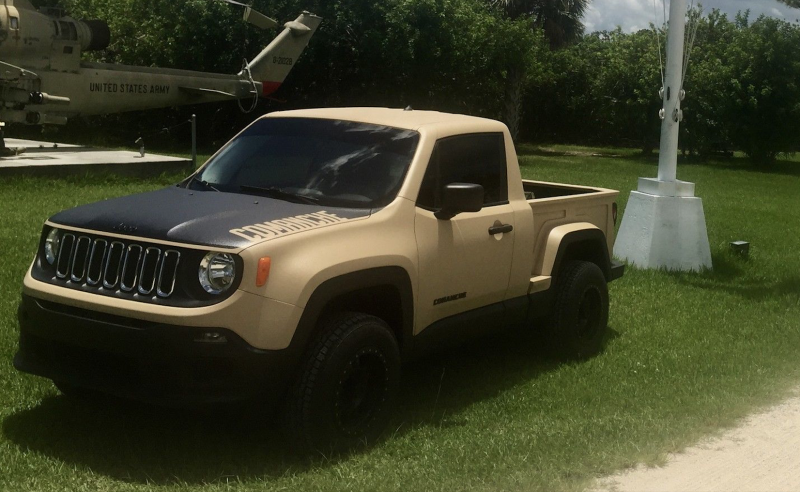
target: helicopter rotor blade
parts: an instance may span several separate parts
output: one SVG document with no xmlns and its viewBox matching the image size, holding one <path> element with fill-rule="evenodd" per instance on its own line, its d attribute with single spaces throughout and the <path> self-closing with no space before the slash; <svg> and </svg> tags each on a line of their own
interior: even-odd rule
<svg viewBox="0 0 800 492">
<path fill-rule="evenodd" d="M 246 6 L 244 12 L 243 19 L 247 22 L 263 30 L 273 28 L 278 25 L 277 21 L 264 15 L 248 6 Z"/>
<path fill-rule="evenodd" d="M 262 14 L 246 4 L 233 0 L 217 0 L 233 5 L 239 6 L 244 8 L 243 20 L 263 30 L 272 28 L 278 25 L 278 22 Z"/>
</svg>

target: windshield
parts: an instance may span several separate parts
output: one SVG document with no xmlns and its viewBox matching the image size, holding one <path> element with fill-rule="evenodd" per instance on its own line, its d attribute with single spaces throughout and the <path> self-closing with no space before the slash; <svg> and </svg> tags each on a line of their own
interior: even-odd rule
<svg viewBox="0 0 800 492">
<path fill-rule="evenodd" d="M 219 152 L 186 186 L 201 190 L 254 194 L 292 201 L 319 203 L 323 205 L 362 208 L 384 207 L 394 199 L 401 186 L 419 141 L 419 134 L 414 131 L 347 121 L 306 118 L 265 118 L 254 123 Z"/>
</svg>

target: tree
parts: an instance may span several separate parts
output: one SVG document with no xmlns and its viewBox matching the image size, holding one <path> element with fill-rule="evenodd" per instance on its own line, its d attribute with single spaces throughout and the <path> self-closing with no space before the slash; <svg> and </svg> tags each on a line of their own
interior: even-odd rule
<svg viewBox="0 0 800 492">
<path fill-rule="evenodd" d="M 604 117 L 598 126 L 615 141 L 628 144 L 632 141 L 639 146 L 645 154 L 651 153 L 658 144 L 660 121 L 658 114 L 661 104 L 657 89 L 660 85 L 659 60 L 655 35 L 652 30 L 643 30 L 630 34 L 623 34 L 619 29 L 606 35 L 604 55 L 600 61 L 594 83 L 595 104 L 599 106 Z"/>
<path fill-rule="evenodd" d="M 693 66 L 689 72 L 687 86 L 692 88 L 686 113 L 690 144 L 700 152 L 737 149 L 743 151 L 757 163 L 771 163 L 778 154 L 798 151 L 797 135 L 800 131 L 800 53 L 797 48 L 800 43 L 800 27 L 786 22 L 761 16 L 752 24 L 746 14 L 740 14 L 732 21 L 715 11 L 702 21 L 698 34 L 698 44 L 702 47 L 693 53 Z"/>
<path fill-rule="evenodd" d="M 506 16 L 512 19 L 518 19 L 524 17 L 530 18 L 535 26 L 543 29 L 551 47 L 557 48 L 579 39 L 584 34 L 584 27 L 581 20 L 591 0 L 494 0 L 494 2 L 502 8 Z"/>
<path fill-rule="evenodd" d="M 549 134 L 549 138 L 565 141 L 639 146 L 646 153 L 651 152 L 658 143 L 660 102 L 657 92 L 660 82 L 658 53 L 654 32 L 644 30 L 629 35 L 618 29 L 610 32 L 599 32 L 584 36 L 580 42 L 554 53 L 551 65 L 552 76 L 541 85 L 530 87 L 531 94 L 536 97 L 527 104 L 538 106 L 534 121 L 530 121 L 540 135 Z"/>
<path fill-rule="evenodd" d="M 688 151 L 705 155 L 733 151 L 733 145 L 730 134 L 731 125 L 724 115 L 731 96 L 731 81 L 737 76 L 729 59 L 729 49 L 736 41 L 742 26 L 748 22 L 746 15 L 739 17 L 740 21 L 738 25 L 731 21 L 718 10 L 714 9 L 704 18 L 699 19 L 696 41 L 691 54 L 691 65 L 688 70 L 686 83 L 687 91 L 687 99 L 684 105 L 684 122 L 681 126 L 681 142 Z"/>
<path fill-rule="evenodd" d="M 514 21 L 521 20 L 529 21 L 532 29 L 542 31 L 552 50 L 558 48 L 579 38 L 583 33 L 584 26 L 580 21 L 590 0 L 491 0 L 491 3 L 499 7 L 507 18 Z M 505 72 L 505 89 L 503 118 L 508 126 L 513 138 L 517 137 L 519 130 L 524 89 L 528 83 L 530 73 L 526 64 L 518 61 L 507 66 Z"/>
<path fill-rule="evenodd" d="M 729 49 L 728 61 L 734 74 L 731 80 L 731 90 L 724 116 L 730 126 L 731 139 L 735 145 L 743 150 L 757 162 L 771 162 L 777 154 L 797 150 L 797 136 L 800 132 L 800 55 L 797 48 L 800 44 L 800 29 L 786 22 L 771 18 L 761 17 L 749 27 L 743 28 Z"/>
<path fill-rule="evenodd" d="M 346 105 L 357 104 L 423 108 L 462 112 L 496 118 L 501 115 L 503 99 L 502 69 L 513 61 L 524 64 L 532 46 L 538 45 L 538 38 L 523 22 L 506 19 L 482 0 L 390 0 L 383 2 L 360 0 L 339 0 L 321 3 L 313 9 L 325 19 L 320 27 L 320 38 L 312 41 L 309 50 L 290 76 L 295 76 L 286 96 L 296 102 L 300 96 L 305 99 L 302 104 Z"/>
<path fill-rule="evenodd" d="M 660 75 L 655 35 L 650 29 L 628 34 L 619 30 L 583 35 L 579 15 L 587 0 L 266 0 L 253 0 L 254 7 L 283 22 L 306 8 L 324 17 L 322 25 L 277 96 L 284 101 L 262 101 L 256 114 L 240 115 L 235 103 L 95 118 L 90 124 L 73 119 L 77 134 L 99 134 L 109 143 L 132 139 L 184 121 L 196 110 L 201 122 L 201 139 L 216 147 L 259 114 L 269 110 L 321 106 L 375 105 L 460 112 L 506 120 L 512 134 L 570 142 L 627 145 L 634 143 L 647 153 L 657 144 Z M 693 153 L 742 150 L 758 162 L 772 161 L 779 154 L 800 150 L 800 26 L 769 18 L 750 19 L 746 12 L 731 19 L 715 10 L 700 20 L 687 77 L 681 142 Z M 240 12 L 223 3 L 204 0 L 60 0 L 76 17 L 106 19 L 112 26 L 112 49 L 89 54 L 94 60 L 235 73 L 245 57 L 253 57 L 276 32 L 260 32 L 241 23 Z M 55 4 L 57 0 L 38 0 L 38 5 Z"/>
<path fill-rule="evenodd" d="M 284 101 L 261 101 L 258 111 L 250 115 L 238 116 L 235 103 L 194 107 L 201 121 L 214 121 L 212 133 L 216 144 L 266 110 L 321 106 L 372 105 L 436 109 L 498 118 L 503 112 L 504 67 L 533 64 L 530 53 L 536 47 L 546 48 L 541 36 L 524 20 L 510 20 L 483 0 L 390 0 L 379 2 L 364 0 L 255 0 L 253 7 L 281 21 L 292 19 L 305 8 L 324 18 L 317 33 L 276 96 Z M 96 61 L 231 73 L 239 71 L 243 58 L 251 59 L 276 32 L 261 32 L 242 23 L 240 11 L 226 3 L 206 0 L 62 0 L 62 4 L 77 18 L 97 18 L 109 21 L 113 39 L 109 50 L 87 54 Z M 104 134 L 116 129 L 128 139 L 132 133 L 156 130 L 187 120 L 187 109 L 107 117 Z M 129 124 L 109 123 L 130 119 Z"/>
<path fill-rule="evenodd" d="M 800 0 L 778 0 L 780 1 L 791 7 L 798 8 L 800 8 Z"/>
</svg>

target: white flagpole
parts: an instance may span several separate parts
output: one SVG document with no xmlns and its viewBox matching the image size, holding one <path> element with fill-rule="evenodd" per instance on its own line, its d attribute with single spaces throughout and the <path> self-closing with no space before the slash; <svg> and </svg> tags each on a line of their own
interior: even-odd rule
<svg viewBox="0 0 800 492">
<path fill-rule="evenodd" d="M 661 135 L 658 178 L 639 178 L 637 191 L 631 192 L 616 241 L 614 249 L 614 255 L 640 268 L 694 271 L 712 267 L 712 261 L 707 233 L 702 200 L 694 195 L 695 184 L 677 179 L 677 166 L 679 127 L 682 120 L 681 102 L 683 98 L 682 81 L 683 77 L 685 21 L 687 0 L 671 0 L 668 30 L 666 71 L 664 77 Z"/>
<path fill-rule="evenodd" d="M 685 25 L 685 17 L 687 0 L 671 0 L 668 29 L 665 81 L 663 96 L 664 118 L 662 123 L 658 177 L 658 181 L 675 182 L 677 177 L 677 165 L 679 126 L 682 119 L 681 104 L 683 70 Z"/>
</svg>

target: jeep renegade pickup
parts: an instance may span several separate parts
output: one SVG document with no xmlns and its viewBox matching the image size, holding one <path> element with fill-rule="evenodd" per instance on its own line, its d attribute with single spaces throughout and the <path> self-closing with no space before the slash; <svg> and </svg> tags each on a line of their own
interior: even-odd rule
<svg viewBox="0 0 800 492">
<path fill-rule="evenodd" d="M 280 401 L 291 435 L 306 446 L 344 448 L 377 439 L 386 424 L 399 384 L 401 364 L 435 346 L 510 326 L 543 326 L 554 346 L 576 358 L 600 351 L 608 320 L 608 283 L 623 274 L 623 266 L 612 261 L 617 191 L 522 180 L 509 130 L 498 121 L 436 112 L 374 108 L 343 108 L 277 112 L 260 118 L 235 137 L 185 181 L 168 188 L 81 206 L 61 212 L 45 222 L 38 251 L 26 278 L 19 312 L 20 344 L 13 363 L 19 370 L 52 379 L 64 394 L 104 393 L 165 403 L 220 402 L 264 396 Z"/>
</svg>

